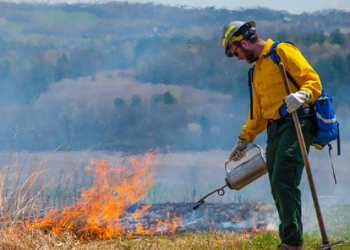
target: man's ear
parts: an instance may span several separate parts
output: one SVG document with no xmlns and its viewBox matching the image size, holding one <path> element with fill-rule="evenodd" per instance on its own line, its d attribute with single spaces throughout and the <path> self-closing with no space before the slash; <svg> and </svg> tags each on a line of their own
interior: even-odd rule
<svg viewBox="0 0 350 250">
<path fill-rule="evenodd" d="M 241 42 L 241 46 L 242 45 L 246 46 L 244 47 L 248 46 L 249 42 L 246 40 L 241 40 L 240 44 Z"/>
</svg>

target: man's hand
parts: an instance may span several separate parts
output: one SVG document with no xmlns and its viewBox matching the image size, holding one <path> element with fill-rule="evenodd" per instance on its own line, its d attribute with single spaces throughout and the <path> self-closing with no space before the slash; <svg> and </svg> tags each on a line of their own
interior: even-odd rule
<svg viewBox="0 0 350 250">
<path fill-rule="evenodd" d="M 287 105 L 287 112 L 290 113 L 294 112 L 295 111 L 304 103 L 310 100 L 311 96 L 310 93 L 309 93 L 305 91 L 298 91 L 298 92 L 288 95 L 284 100 Z"/>
<path fill-rule="evenodd" d="M 249 142 L 245 140 L 239 139 L 238 140 L 235 145 L 231 151 L 231 153 L 228 160 L 239 161 L 248 155 L 248 152 L 243 152 L 243 150 L 247 148 L 249 144 Z"/>
</svg>

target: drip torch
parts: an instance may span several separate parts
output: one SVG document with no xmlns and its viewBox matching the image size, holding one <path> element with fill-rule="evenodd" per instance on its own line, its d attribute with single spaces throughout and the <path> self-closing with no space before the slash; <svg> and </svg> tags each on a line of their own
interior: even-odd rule
<svg viewBox="0 0 350 250">
<path fill-rule="evenodd" d="M 238 166 L 231 170 L 228 169 L 228 163 L 235 159 L 231 159 L 225 162 L 226 177 L 225 180 L 226 185 L 220 188 L 213 191 L 202 198 L 201 198 L 193 208 L 195 210 L 201 205 L 205 203 L 205 199 L 216 192 L 217 192 L 219 196 L 223 196 L 225 193 L 224 188 L 228 187 L 232 190 L 237 190 L 237 191 L 246 186 L 255 180 L 267 173 L 266 162 L 265 157 L 264 159 L 263 151 L 259 145 L 254 144 L 250 144 L 243 152 L 247 152 L 253 148 L 258 148 L 259 152 L 255 155 L 249 159 Z"/>
</svg>

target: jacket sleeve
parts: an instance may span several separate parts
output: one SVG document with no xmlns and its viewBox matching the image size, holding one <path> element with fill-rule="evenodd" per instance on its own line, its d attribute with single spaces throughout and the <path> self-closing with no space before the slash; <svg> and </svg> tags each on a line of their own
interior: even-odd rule
<svg viewBox="0 0 350 250">
<path fill-rule="evenodd" d="M 311 98 L 310 100 L 313 104 L 321 93 L 322 87 L 320 79 L 318 75 L 301 53 L 298 48 L 290 44 L 286 43 L 281 43 L 277 48 L 277 53 L 279 56 L 287 71 L 291 74 L 294 79 L 298 84 L 301 90 L 303 90 L 311 94 Z"/>
<path fill-rule="evenodd" d="M 254 93 L 253 98 L 253 119 L 251 119 L 250 115 L 250 111 L 248 117 L 246 124 L 242 128 L 242 132 L 239 136 L 238 138 L 245 140 L 251 143 L 253 143 L 254 140 L 256 136 L 265 130 L 267 126 L 267 121 L 262 117 L 261 110 L 260 99 L 258 95 Z"/>
</svg>

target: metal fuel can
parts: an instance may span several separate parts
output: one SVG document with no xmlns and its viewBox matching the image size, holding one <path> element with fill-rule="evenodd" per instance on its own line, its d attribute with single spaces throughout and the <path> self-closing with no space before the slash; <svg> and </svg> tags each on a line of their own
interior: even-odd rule
<svg viewBox="0 0 350 250">
<path fill-rule="evenodd" d="M 244 150 L 245 153 L 253 148 L 258 148 L 259 152 L 255 155 L 231 170 L 228 169 L 228 163 L 232 161 L 232 159 L 225 163 L 225 167 L 227 174 L 225 181 L 228 187 L 232 190 L 239 190 L 267 173 L 266 161 L 264 156 L 263 151 L 260 146 L 252 143 L 249 147 Z"/>
</svg>

